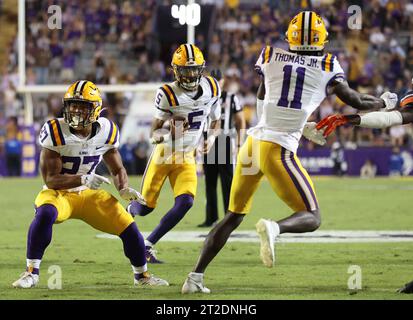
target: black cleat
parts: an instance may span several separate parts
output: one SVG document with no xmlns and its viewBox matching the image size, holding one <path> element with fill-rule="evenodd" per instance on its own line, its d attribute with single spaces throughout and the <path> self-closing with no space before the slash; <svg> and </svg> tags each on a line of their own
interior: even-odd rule
<svg viewBox="0 0 413 320">
<path fill-rule="evenodd" d="M 404 285 L 404 287 L 401 288 L 396 292 L 401 293 L 405 293 L 409 294 L 413 293 L 413 281 L 410 282 Z"/>
</svg>

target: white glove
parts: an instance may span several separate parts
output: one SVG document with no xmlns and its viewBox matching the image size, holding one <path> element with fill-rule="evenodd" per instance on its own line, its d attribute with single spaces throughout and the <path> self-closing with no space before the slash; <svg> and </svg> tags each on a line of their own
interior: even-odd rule
<svg viewBox="0 0 413 320">
<path fill-rule="evenodd" d="M 384 100 L 385 104 L 385 106 L 384 110 L 391 110 L 395 108 L 398 100 L 398 98 L 397 94 L 389 92 L 385 92 L 379 97 Z"/>
<path fill-rule="evenodd" d="M 150 138 L 150 143 L 152 144 L 156 144 L 165 143 L 169 141 L 171 137 L 170 133 L 164 135 L 160 137 L 159 138 L 161 139 L 157 140 L 153 137 Z"/>
<path fill-rule="evenodd" d="M 99 189 L 102 183 L 111 184 L 109 180 L 106 177 L 95 174 L 87 174 L 81 176 L 81 184 L 93 190 L 95 190 Z"/>
<path fill-rule="evenodd" d="M 317 123 L 313 122 L 307 122 L 304 127 L 303 132 L 303 136 L 309 140 L 315 143 L 320 145 L 324 145 L 326 143 L 326 139 L 323 135 L 324 129 L 322 130 L 317 130 L 316 127 Z"/>
<path fill-rule="evenodd" d="M 211 135 L 209 136 L 208 136 L 207 140 L 204 141 L 204 144 L 202 149 L 202 153 L 204 154 L 208 154 L 211 148 L 214 144 L 216 137 L 215 135 Z"/>
<path fill-rule="evenodd" d="M 144 199 L 140 193 L 134 189 L 129 187 L 127 187 L 120 190 L 119 191 L 119 195 L 125 200 L 126 200 L 130 201 L 135 200 L 144 205 L 146 205 L 146 203 Z"/>
</svg>

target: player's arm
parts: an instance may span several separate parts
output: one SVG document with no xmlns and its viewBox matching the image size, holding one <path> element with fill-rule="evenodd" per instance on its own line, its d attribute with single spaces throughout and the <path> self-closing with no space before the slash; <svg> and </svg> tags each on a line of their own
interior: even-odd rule
<svg viewBox="0 0 413 320">
<path fill-rule="evenodd" d="M 108 168 L 110 172 L 115 186 L 118 191 L 128 187 L 128 177 L 127 172 L 123 165 L 119 151 L 115 148 L 112 148 L 104 154 L 103 159 Z"/>
<path fill-rule="evenodd" d="M 339 79 L 342 81 L 335 81 L 330 85 L 330 89 L 332 93 L 337 95 L 343 102 L 358 110 L 376 110 L 386 108 L 385 100 L 366 94 L 362 94 L 350 88 L 347 81 Z"/>
<path fill-rule="evenodd" d="M 263 107 L 265 95 L 265 88 L 264 79 L 263 77 L 257 91 L 257 100 L 256 107 L 257 117 L 259 120 L 261 116 L 263 111 Z"/>
<path fill-rule="evenodd" d="M 81 186 L 82 184 L 81 175 L 61 174 L 62 168 L 62 162 L 60 154 L 54 151 L 50 150 L 46 148 L 42 148 L 40 156 L 40 170 L 44 181 L 46 185 L 49 189 L 53 189 L 57 190 L 64 189 L 69 189 Z"/>
<path fill-rule="evenodd" d="M 111 174 L 114 184 L 120 195 L 123 199 L 131 201 L 132 200 L 137 200 L 142 203 L 144 203 L 142 196 L 134 189 L 129 187 L 128 182 L 128 177 L 126 169 L 124 168 L 120 154 L 117 148 L 112 148 L 103 155 L 103 159 L 109 170 Z"/>
<path fill-rule="evenodd" d="M 211 110 L 211 114 L 210 112 L 209 118 L 211 121 L 208 128 L 207 133 L 207 137 L 204 141 L 204 146 L 203 144 L 202 152 L 203 154 L 207 154 L 213 145 L 217 136 L 219 136 L 221 127 L 221 120 L 220 122 L 221 112 L 220 97 L 218 96 L 216 101 L 212 107 Z"/>
<path fill-rule="evenodd" d="M 233 99 L 234 105 L 233 103 L 234 111 L 233 109 L 234 115 L 234 125 L 236 130 L 237 136 L 237 144 L 236 146 L 238 150 L 244 140 L 245 135 L 246 123 L 246 122 L 243 109 L 239 102 L 238 98 L 235 95 Z"/>
<path fill-rule="evenodd" d="M 329 135 L 338 127 L 345 124 L 350 124 L 354 126 L 358 126 L 368 128 L 385 128 L 398 125 L 413 123 L 413 107 L 387 112 L 384 111 L 372 112 L 365 114 L 341 115 L 332 115 L 320 121 L 317 125 L 316 130 L 324 130 L 323 134 L 326 138 Z"/>
<path fill-rule="evenodd" d="M 151 142 L 155 144 L 165 142 L 169 138 L 166 133 L 165 135 L 165 130 L 162 130 L 162 128 L 165 122 L 165 120 L 156 118 L 153 119 L 151 130 Z"/>
</svg>

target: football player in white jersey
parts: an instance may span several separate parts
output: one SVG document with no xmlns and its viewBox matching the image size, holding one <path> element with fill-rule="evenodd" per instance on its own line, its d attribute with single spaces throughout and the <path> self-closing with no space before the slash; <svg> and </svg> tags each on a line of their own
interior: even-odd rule
<svg viewBox="0 0 413 320">
<path fill-rule="evenodd" d="M 268 46 L 263 49 L 256 64 L 256 69 L 263 77 L 257 95 L 257 111 L 260 119 L 258 125 L 248 131 L 249 137 L 240 150 L 231 188 L 229 211 L 223 220 L 211 231 L 206 240 L 200 257 L 192 272 L 188 276 L 182 288 L 182 293 L 210 292 L 203 284 L 203 274 L 208 265 L 225 244 L 232 231 L 237 228 L 251 208 L 253 195 L 265 175 L 275 192 L 293 211 L 293 215 L 278 221 L 261 219 L 256 225 L 261 241 L 261 259 L 266 266 L 273 267 L 275 259 L 274 244 L 276 237 L 285 232 L 296 233 L 315 231 L 321 224 L 319 207 L 312 181 L 295 154 L 302 134 L 308 118 L 328 94 L 336 94 L 342 101 L 360 110 L 377 109 L 386 107 L 384 100 L 372 96 L 359 94 L 348 86 L 344 73 L 335 56 L 329 53 L 324 53 L 324 46 L 327 41 L 327 32 L 322 18 L 316 12 L 304 11 L 295 16 L 290 22 L 286 35 L 289 46 L 289 52 Z"/>
<path fill-rule="evenodd" d="M 152 276 L 148 273 L 145 256 L 144 240 L 133 219 L 114 196 L 99 187 L 104 183 L 111 183 L 108 179 L 95 173 L 95 168 L 103 159 L 110 171 L 116 188 L 123 199 L 143 201 L 139 193 L 128 186 L 128 177 L 117 148 L 119 144 L 119 130 L 114 122 L 99 116 L 102 106 L 102 99 L 98 88 L 90 81 L 80 80 L 70 86 L 63 99 L 64 118 L 50 120 L 41 129 L 39 140 L 42 149 L 40 157 L 40 168 L 45 184 L 35 200 L 35 217 L 29 228 L 27 243 L 27 270 L 12 285 L 18 288 L 30 288 L 36 286 L 39 280 L 40 264 L 44 253 L 52 238 L 53 224 L 61 223 L 69 219 L 80 219 L 98 230 L 119 236 L 122 240 L 125 254 L 130 261 L 134 272 L 134 284 L 139 285 L 169 285 L 166 281 Z"/>
<path fill-rule="evenodd" d="M 200 143 L 204 128 L 210 119 L 209 129 L 210 136 L 204 141 L 203 152 L 207 152 L 212 145 L 220 125 L 220 96 L 221 92 L 217 80 L 209 76 L 203 76 L 205 61 L 202 53 L 194 44 L 181 44 L 173 54 L 172 63 L 176 81 L 172 83 L 163 85 L 156 93 L 155 102 L 156 112 L 152 127 L 152 141 L 157 144 L 153 151 L 142 179 L 141 193 L 147 205 L 132 200 L 127 210 L 133 215 L 145 216 L 155 209 L 161 189 L 167 177 L 173 189 L 175 200 L 174 206 L 164 215 L 159 224 L 145 240 L 147 261 L 151 263 L 162 263 L 156 256 L 153 246 L 184 217 L 188 210 L 192 207 L 197 188 L 197 179 L 195 157 L 195 151 Z M 170 132 L 162 129 L 164 125 L 169 120 L 171 128 Z"/>
</svg>

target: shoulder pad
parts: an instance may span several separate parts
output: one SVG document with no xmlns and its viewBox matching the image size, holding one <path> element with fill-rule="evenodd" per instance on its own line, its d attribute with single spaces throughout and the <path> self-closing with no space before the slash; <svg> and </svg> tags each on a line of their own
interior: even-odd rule
<svg viewBox="0 0 413 320">
<path fill-rule="evenodd" d="M 59 119 L 53 119 L 48 121 L 43 125 L 43 126 L 40 133 L 39 140 L 41 146 L 44 147 L 56 147 L 61 146 L 66 144 Z"/>
<path fill-rule="evenodd" d="M 211 92 L 211 98 L 215 97 L 219 97 L 221 95 L 221 91 L 217 80 L 211 76 L 206 76 L 205 78 L 207 81 L 209 85 Z"/>
<path fill-rule="evenodd" d="M 102 139 L 104 139 L 104 144 L 107 145 L 111 145 L 117 147 L 119 144 L 119 137 L 120 135 L 118 126 L 112 121 L 106 118 L 100 116 L 99 120 L 98 120 L 102 127 L 102 135 L 103 133 Z"/>
<path fill-rule="evenodd" d="M 321 67 L 323 71 L 334 72 L 335 70 L 335 65 L 337 62 L 337 57 L 334 55 L 330 53 L 327 53 L 323 58 L 321 62 Z"/>
<path fill-rule="evenodd" d="M 168 102 L 169 106 L 173 107 L 178 106 L 179 106 L 179 102 L 177 97 L 172 87 L 173 86 L 167 85 L 169 84 L 164 84 L 163 86 L 159 88 L 158 92 L 161 92 L 163 93 L 163 94 L 166 98 Z M 161 103 L 162 97 L 158 94 L 157 93 L 157 98 L 158 100 L 158 96 L 160 97 L 159 103 L 158 104 L 156 100 L 156 104 L 162 106 L 160 103 Z"/>
</svg>

